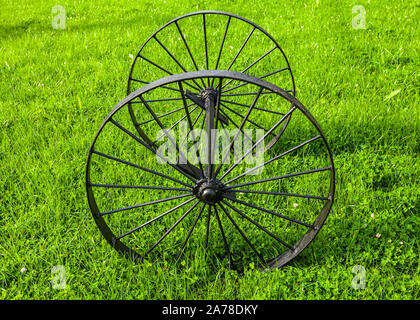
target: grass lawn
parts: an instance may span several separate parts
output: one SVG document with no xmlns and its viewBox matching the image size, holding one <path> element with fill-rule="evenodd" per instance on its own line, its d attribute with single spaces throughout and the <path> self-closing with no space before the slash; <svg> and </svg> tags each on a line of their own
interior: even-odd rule
<svg viewBox="0 0 420 320">
<path fill-rule="evenodd" d="M 417 1 L 326 1 L 322 0 L 300 1 L 213 1 L 209 4 L 201 1 L 11 1 L 0 0 L 0 130 L 0 299 L 419 299 L 420 287 L 419 262 L 420 216 L 419 194 L 420 186 L 419 130 L 420 92 L 420 40 L 419 36 L 420 6 Z M 310 111 L 322 128 L 332 150 L 336 172 L 335 202 L 324 226 L 314 241 L 290 264 L 270 272 L 261 271 L 253 262 L 245 260 L 243 273 L 231 268 L 228 259 L 206 257 L 202 245 L 188 245 L 179 264 L 175 265 L 165 256 L 136 263 L 121 256 L 107 244 L 96 227 L 86 199 L 85 173 L 88 150 L 101 123 L 112 108 L 126 95 L 128 74 L 133 59 L 143 42 L 160 26 L 179 15 L 200 10 L 219 10 L 234 13 L 253 21 L 273 35 L 284 51 L 292 68 L 296 85 L 296 96 Z M 62 5 L 66 11 L 65 30 L 54 29 L 52 7 Z M 352 13 L 352 7 L 362 5 L 366 13 L 365 29 L 354 29 L 351 22 L 358 12 Z M 56 266 L 63 266 L 66 274 L 64 289 L 54 289 L 51 282 L 57 278 Z M 351 283 L 365 274 L 365 287 L 357 289 Z M 223 255 L 223 244 L 213 249 Z M 152 192 L 147 201 L 155 199 Z"/>
</svg>

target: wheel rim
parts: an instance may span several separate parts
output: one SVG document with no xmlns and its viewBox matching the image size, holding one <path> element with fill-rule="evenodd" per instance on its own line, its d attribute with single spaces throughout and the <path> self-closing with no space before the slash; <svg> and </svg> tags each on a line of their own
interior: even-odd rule
<svg viewBox="0 0 420 320">
<path fill-rule="evenodd" d="M 220 11 L 199 11 L 178 17 L 168 22 L 152 34 L 141 47 L 134 60 L 131 67 L 128 81 L 127 94 L 131 93 L 143 85 L 169 75 L 193 71 L 219 69 L 237 71 L 267 80 L 295 96 L 295 85 L 293 75 L 288 61 L 282 49 L 273 37 L 266 31 L 254 23 L 237 15 Z M 222 103 L 226 105 L 233 102 L 229 100 L 240 100 L 240 96 L 243 92 L 238 91 L 237 82 L 228 80 L 223 86 L 222 91 L 226 97 Z M 207 83 L 193 79 L 191 83 L 185 83 L 184 86 L 197 94 L 208 86 L 214 87 L 214 79 Z M 130 103 L 128 107 L 134 124 L 138 123 L 133 107 Z M 290 119 L 289 117 L 279 129 L 280 135 Z M 136 125 L 136 129 L 141 136 L 145 134 Z M 267 147 L 271 147 L 277 140 L 273 139 Z"/>
<path fill-rule="evenodd" d="M 282 266 L 298 255 L 314 238 L 322 226 L 332 206 L 334 195 L 334 166 L 330 149 L 318 123 L 296 98 L 274 85 L 263 80 L 233 71 L 198 71 L 165 77 L 137 90 L 121 101 L 109 114 L 100 127 L 89 151 L 86 174 L 86 185 L 89 204 L 96 222 L 103 235 L 115 249 L 138 258 L 149 257 L 151 252 L 167 252 L 180 257 L 193 235 L 203 238 L 204 247 L 222 245 L 230 261 L 251 261 L 256 257 L 265 267 L 276 268 Z M 193 121 L 188 115 L 187 101 L 195 96 L 186 97 L 182 87 L 183 81 L 193 80 L 213 80 L 220 85 L 227 80 L 234 80 L 246 84 L 242 87 L 252 93 L 255 89 L 259 94 L 251 96 L 251 103 L 238 128 L 221 153 L 219 164 L 208 165 L 203 155 L 215 158 L 216 148 L 207 148 L 213 152 L 200 153 L 196 144 L 191 147 L 185 164 L 180 163 L 182 152 L 176 141 L 169 138 L 169 124 L 176 118 L 161 120 L 177 113 L 161 117 L 163 110 L 157 111 L 162 99 L 153 99 L 154 95 L 172 91 L 163 87 L 181 88 L 178 93 L 182 99 L 165 98 L 165 103 L 182 104 L 190 129 Z M 142 101 L 143 115 L 153 118 L 148 129 L 152 132 L 152 124 L 161 129 L 166 127 L 166 145 L 173 144 L 176 157 L 164 165 L 157 166 L 156 161 L 169 159 L 159 147 L 151 147 L 146 137 L 139 136 L 129 130 L 131 122 L 127 112 L 119 112 L 135 101 Z M 246 128 L 256 128 L 246 120 L 261 106 L 265 108 L 278 107 L 280 99 L 283 103 L 284 113 L 277 115 L 269 129 L 243 148 L 243 153 L 229 163 L 225 161 L 232 152 L 232 146 Z M 296 114 L 278 142 L 286 140 L 270 150 L 260 149 L 262 160 L 249 168 L 246 160 L 259 145 L 271 142 L 270 133 L 275 131 L 292 113 Z M 214 110 L 205 109 L 202 122 L 207 124 L 216 119 L 223 107 L 219 102 L 221 90 L 215 90 Z M 196 154 L 196 166 L 189 161 L 189 154 Z M 147 200 L 133 203 L 131 197 Z M 294 170 L 302 165 L 312 166 L 298 170 Z M 214 129 L 222 122 L 213 121 Z M 222 241 L 214 241 L 217 233 Z M 246 257 L 242 257 L 243 250 L 249 253 Z M 250 175 L 262 169 L 258 176 Z M 159 245 L 166 250 L 155 250 Z M 264 90 L 272 93 L 264 95 Z M 191 129 L 186 135 L 194 133 Z M 135 170 L 128 173 L 127 168 Z"/>
</svg>

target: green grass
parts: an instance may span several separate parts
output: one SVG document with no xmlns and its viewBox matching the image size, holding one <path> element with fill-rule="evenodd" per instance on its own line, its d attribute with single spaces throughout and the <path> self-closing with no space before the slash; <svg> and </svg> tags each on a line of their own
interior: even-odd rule
<svg viewBox="0 0 420 320">
<path fill-rule="evenodd" d="M 5 299 L 419 299 L 420 284 L 419 267 L 419 95 L 419 4 L 412 1 L 385 2 L 381 1 L 309 1 L 292 4 L 286 1 L 226 2 L 213 1 L 209 7 L 202 1 L 128 1 L 76 2 L 70 1 L 2 2 L 0 16 L 0 96 L 0 298 Z M 91 216 L 85 193 L 85 167 L 88 150 L 99 126 L 112 107 L 125 96 L 128 72 L 134 55 L 150 34 L 164 23 L 181 14 L 206 9 L 232 12 L 252 20 L 272 34 L 286 53 L 294 74 L 298 98 L 317 119 L 331 146 L 336 168 L 336 200 L 324 227 L 309 247 L 287 266 L 271 272 L 261 272 L 253 262 L 245 263 L 243 274 L 233 270 L 225 259 L 205 257 L 200 246 L 187 247 L 181 263 L 174 267 L 167 258 L 137 264 L 119 255 L 102 238 Z M 51 27 L 52 7 L 58 4 L 66 8 L 66 30 L 55 30 Z M 66 289 L 54 290 L 51 285 L 54 265 L 64 265 L 67 273 Z M 352 29 L 352 8 L 362 4 L 366 10 L 366 29 Z M 362 265 L 366 271 L 366 288 L 357 290 L 352 288 L 352 267 Z M 214 250 L 223 253 L 220 243 Z"/>
</svg>

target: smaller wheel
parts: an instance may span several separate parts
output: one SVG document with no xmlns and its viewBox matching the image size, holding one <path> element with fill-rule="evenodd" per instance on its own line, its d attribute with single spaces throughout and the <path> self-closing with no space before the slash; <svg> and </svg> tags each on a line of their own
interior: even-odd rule
<svg viewBox="0 0 420 320">
<path fill-rule="evenodd" d="M 228 70 L 240 72 L 267 80 L 290 93 L 295 95 L 295 85 L 292 72 L 288 61 L 281 47 L 269 33 L 254 23 L 240 16 L 220 11 L 201 11 L 183 15 L 168 22 L 151 35 L 141 47 L 135 58 L 131 67 L 128 83 L 127 95 L 144 85 L 169 75 L 193 71 L 216 70 Z M 258 92 L 250 92 L 243 88 L 244 84 L 236 80 L 230 79 L 221 84 L 222 98 L 220 102 L 224 108 L 220 118 L 225 126 L 238 126 L 246 108 L 249 95 L 254 95 Z M 208 87 L 217 88 L 216 78 L 206 79 L 201 78 L 182 81 L 182 86 L 197 97 Z M 128 108 L 136 129 L 140 136 L 146 137 L 147 133 L 142 127 L 142 122 L 136 114 L 143 111 L 135 109 L 138 105 L 129 103 Z M 287 118 L 277 131 L 270 143 L 266 144 L 268 150 L 279 138 L 291 118 Z M 166 90 L 175 90 L 179 89 L 167 86 Z M 196 129 L 201 125 L 197 122 Z"/>
</svg>

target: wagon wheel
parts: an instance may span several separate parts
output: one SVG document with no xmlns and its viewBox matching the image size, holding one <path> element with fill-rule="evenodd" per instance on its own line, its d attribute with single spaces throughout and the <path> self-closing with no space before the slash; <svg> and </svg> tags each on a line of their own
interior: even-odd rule
<svg viewBox="0 0 420 320">
<path fill-rule="evenodd" d="M 242 17 L 229 13 L 217 11 L 201 11 L 183 15 L 168 22 L 151 35 L 142 46 L 137 54 L 131 67 L 128 83 L 127 95 L 146 84 L 169 75 L 202 70 L 214 70 L 221 69 L 242 72 L 268 81 L 295 95 L 295 86 L 293 76 L 289 63 L 282 49 L 270 34 L 254 23 Z M 225 114 L 219 115 L 226 127 L 234 128 L 238 126 L 234 119 L 229 120 L 235 113 L 231 111 L 231 107 L 244 104 L 245 93 L 237 81 L 232 80 L 224 83 L 221 92 L 223 93 L 221 103 L 225 108 Z M 206 81 L 193 79 L 183 83 L 184 87 L 197 95 L 207 87 L 215 87 L 214 79 Z M 147 133 L 136 115 L 135 106 L 129 103 L 128 107 L 134 124 L 140 136 L 145 137 Z M 279 138 L 291 118 L 289 116 L 266 146 L 270 148 Z M 256 93 L 246 92 L 247 95 Z M 254 125 L 259 128 L 259 123 Z"/>
<path fill-rule="evenodd" d="M 212 71 L 198 71 L 169 76 L 148 84 L 132 93 L 120 102 L 103 121 L 89 151 L 86 175 L 87 196 L 94 219 L 106 240 L 118 251 L 141 259 L 180 258 L 189 244 L 191 258 L 198 257 L 210 245 L 216 254 L 228 257 L 233 264 L 245 264 L 259 261 L 264 267 L 277 268 L 292 260 L 312 241 L 322 226 L 332 206 L 334 194 L 334 169 L 332 156 L 327 142 L 316 120 L 296 98 L 271 83 L 238 72 L 216 70 Z M 257 92 L 249 97 L 248 107 L 238 129 L 231 131 L 218 127 L 218 117 L 225 107 L 220 102 L 222 84 L 232 80 L 239 82 L 245 92 Z M 125 109 L 136 100 L 147 123 L 148 135 L 162 137 L 153 149 L 145 137 L 139 137 L 130 129 L 131 119 Z M 262 123 L 271 123 L 267 130 L 256 129 L 249 121 L 257 110 L 261 111 L 274 106 L 284 112 L 277 114 L 267 113 Z M 156 113 L 157 105 L 163 103 L 180 106 L 185 116 L 185 132 L 178 127 L 180 114 Z M 215 88 L 207 88 L 198 96 L 189 94 L 183 83 L 194 81 L 215 83 Z M 279 141 L 267 151 L 263 146 L 271 140 L 271 135 L 293 113 L 293 117 Z M 199 113 L 204 113 L 201 130 L 190 130 Z M 220 135 L 210 135 L 211 129 Z M 249 135 L 252 141 L 247 140 L 245 133 Z M 168 87 L 179 89 L 168 91 Z M 216 139 L 226 143 L 215 143 Z"/>
</svg>

